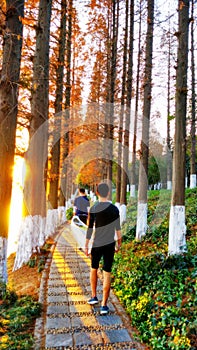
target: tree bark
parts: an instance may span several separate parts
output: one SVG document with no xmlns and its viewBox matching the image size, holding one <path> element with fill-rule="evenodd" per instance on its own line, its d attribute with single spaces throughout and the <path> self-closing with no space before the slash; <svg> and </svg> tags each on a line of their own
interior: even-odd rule
<svg viewBox="0 0 197 350">
<path fill-rule="evenodd" d="M 71 168 L 66 160 L 68 156 L 69 152 L 69 148 L 72 144 L 72 130 L 70 126 L 68 131 L 67 127 L 62 138 L 61 158 L 62 160 L 61 170 L 60 185 L 59 206 L 65 206 L 65 200 L 68 200 L 72 192 L 72 181 Z M 69 121 L 71 117 L 69 108 L 71 104 L 71 57 L 72 39 L 73 23 L 72 18 L 73 4 L 73 0 L 69 0 L 68 5 L 68 26 L 67 30 L 66 53 L 66 80 L 65 103 L 65 108 L 66 112 L 64 115 L 66 125 L 69 125 Z"/>
<path fill-rule="evenodd" d="M 24 0 L 19 0 L 17 1 L 6 1 L 6 22 L 4 34 L 4 39 L 3 56 L 0 85 L 0 121 L 1 133 L 0 162 L 1 166 L 0 179 L 0 210 L 1 214 L 0 223 L 0 278 L 6 281 L 6 262 L 7 240 L 9 228 L 10 204 L 11 200 L 12 184 L 14 160 L 16 127 L 18 108 L 18 94 L 20 70 L 23 29 L 22 21 L 24 14 Z"/>
<path fill-rule="evenodd" d="M 127 87 L 126 96 L 126 103 L 125 124 L 124 137 L 123 160 L 122 179 L 121 194 L 121 198 L 120 203 L 126 205 L 127 203 L 127 192 L 128 174 L 129 152 L 129 144 L 130 130 L 131 108 L 132 89 L 133 71 L 133 42 L 134 20 L 134 1 L 130 0 L 129 5 L 130 12 L 129 21 L 129 52 L 128 61 L 127 80 L 126 89 Z"/>
<path fill-rule="evenodd" d="M 109 182 L 110 192 L 111 194 L 112 186 L 112 178 L 113 150 L 114 128 L 114 99 L 115 91 L 116 73 L 117 51 L 118 30 L 119 20 L 119 0 L 112 0 L 111 4 L 112 10 L 112 35 L 109 42 L 110 46 L 110 64 L 108 84 L 109 88 L 107 96 L 107 104 L 108 104 L 106 109 L 107 113 L 106 117 L 107 133 L 107 138 L 103 141 L 108 144 L 107 151 L 108 164 L 107 169 L 107 178 Z"/>
<path fill-rule="evenodd" d="M 171 27 L 169 23 L 169 36 L 168 41 L 169 39 L 168 46 L 168 73 L 167 92 L 167 189 L 171 190 L 172 188 L 172 158 L 170 132 L 170 99 L 171 83 L 170 85 L 171 79 L 171 73 L 170 75 L 171 69 L 171 39 L 170 35 Z"/>
<path fill-rule="evenodd" d="M 173 174 L 171 204 L 170 215 L 169 232 L 168 253 L 171 255 L 180 253 L 186 250 L 186 242 L 185 237 L 186 233 L 185 218 L 185 168 L 186 146 L 186 118 L 187 96 L 187 80 L 188 58 L 188 41 L 189 19 L 189 0 L 183 0 L 178 3 L 179 24 L 177 36 L 178 40 L 177 66 L 176 73 L 176 88 L 175 111 L 175 141 L 173 159 Z"/>
<path fill-rule="evenodd" d="M 136 239 L 139 240 L 146 234 L 147 226 L 147 201 L 148 179 L 148 166 L 149 144 L 149 135 L 150 113 L 151 106 L 152 78 L 152 62 L 153 40 L 153 33 L 154 11 L 154 0 L 147 0 L 148 8 L 147 28 L 146 43 L 145 73 L 144 76 L 144 97 L 143 112 L 142 131 L 142 135 L 140 155 L 139 179 L 138 200 L 137 220 L 136 235 Z"/>
<path fill-rule="evenodd" d="M 192 19 L 191 26 L 191 77 L 192 81 L 191 86 L 192 93 L 191 102 L 191 150 L 190 169 L 190 188 L 195 188 L 196 186 L 197 181 L 196 176 L 196 106 L 195 85 L 195 67 L 194 46 L 194 0 L 192 0 L 191 5 L 192 6 L 191 11 L 191 21 Z"/>
<path fill-rule="evenodd" d="M 36 29 L 36 47 L 34 59 L 33 72 L 32 94 L 31 99 L 31 110 L 30 133 L 30 141 L 27 153 L 26 154 L 26 161 L 27 167 L 24 191 L 24 202 L 25 216 L 29 214 L 33 216 L 36 215 L 46 216 L 46 173 L 48 157 L 48 105 L 49 83 L 49 38 L 50 30 L 51 4 L 52 0 L 49 1 L 45 0 L 40 0 L 38 21 Z"/>
<path fill-rule="evenodd" d="M 56 96 L 55 103 L 55 115 L 53 137 L 53 146 L 51 152 L 51 162 L 50 175 L 50 179 L 49 202 L 51 207 L 55 209 L 58 207 L 58 196 L 59 184 L 60 162 L 60 149 L 61 129 L 61 125 L 62 113 L 61 115 L 63 100 L 63 87 L 64 69 L 65 53 L 66 31 L 66 20 L 67 0 L 61 0 L 61 21 L 60 25 L 59 46 L 58 63 L 56 72 L 57 78 Z"/>
<path fill-rule="evenodd" d="M 132 151 L 131 169 L 130 184 L 130 196 L 134 198 L 136 197 L 136 153 L 137 133 L 137 123 L 138 117 L 139 97 L 139 87 L 140 75 L 141 55 L 141 43 L 142 37 L 141 39 L 142 25 L 142 4 L 140 0 L 139 9 L 139 31 L 138 38 L 139 36 L 138 43 L 138 55 L 137 64 L 136 85 L 136 94 L 135 103 L 134 124 L 133 132 Z"/>
<path fill-rule="evenodd" d="M 125 9 L 125 28 L 124 35 L 123 56 L 122 82 L 121 97 L 121 105 L 119 122 L 118 139 L 118 163 L 116 179 L 116 203 L 118 207 L 120 204 L 121 193 L 122 181 L 122 157 L 123 151 L 122 147 L 123 133 L 124 111 L 126 88 L 126 84 L 127 62 L 127 56 L 128 48 L 127 44 L 128 40 L 128 0 L 126 0 Z"/>
</svg>

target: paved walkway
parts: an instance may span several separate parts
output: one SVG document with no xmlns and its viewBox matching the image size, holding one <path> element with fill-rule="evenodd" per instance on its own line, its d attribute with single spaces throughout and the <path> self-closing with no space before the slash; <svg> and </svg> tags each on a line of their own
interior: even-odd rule
<svg viewBox="0 0 197 350">
<path fill-rule="evenodd" d="M 133 339 L 130 323 L 124 310 L 119 303 L 112 291 L 111 291 L 108 304 L 110 311 L 108 315 L 102 316 L 99 314 L 100 305 L 90 306 L 87 302 L 91 295 L 90 282 L 89 283 L 90 260 L 78 247 L 69 225 L 64 225 L 56 239 L 57 242 L 50 257 L 48 259 L 42 278 L 40 289 L 40 301 L 43 305 L 43 312 L 41 318 L 36 320 L 35 333 L 36 344 L 33 350 L 51 349 L 49 350 L 66 349 L 126 349 L 130 350 L 139 349 L 145 349 L 145 347 Z M 102 283 L 99 279 L 98 288 L 98 299 L 102 300 Z"/>
</svg>

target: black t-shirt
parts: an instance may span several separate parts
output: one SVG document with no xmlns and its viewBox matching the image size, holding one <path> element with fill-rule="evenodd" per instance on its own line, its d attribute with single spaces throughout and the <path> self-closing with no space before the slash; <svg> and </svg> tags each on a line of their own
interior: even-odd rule
<svg viewBox="0 0 197 350">
<path fill-rule="evenodd" d="M 119 211 L 117 207 L 111 203 L 109 202 L 97 202 L 91 207 L 90 212 L 90 217 L 89 224 L 86 236 L 88 240 L 89 239 L 91 238 L 93 232 L 93 228 L 95 225 L 95 233 L 93 241 L 93 245 L 94 247 L 103 246 L 107 244 L 109 244 L 115 241 L 114 237 L 115 235 L 115 231 L 120 230 L 120 222 Z"/>
<path fill-rule="evenodd" d="M 77 208 L 76 213 L 78 215 L 87 215 L 88 211 L 88 209 L 87 209 L 90 205 L 89 199 L 88 199 L 86 195 L 82 196 L 80 196 L 76 198 L 75 197 L 74 205 Z"/>
</svg>

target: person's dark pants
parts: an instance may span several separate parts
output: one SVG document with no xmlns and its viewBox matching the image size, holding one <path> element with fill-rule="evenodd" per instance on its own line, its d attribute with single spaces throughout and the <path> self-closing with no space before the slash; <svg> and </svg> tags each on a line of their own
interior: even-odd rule
<svg viewBox="0 0 197 350">
<path fill-rule="evenodd" d="M 86 225 L 87 225 L 87 216 L 85 215 L 78 215 L 79 219 Z"/>
</svg>

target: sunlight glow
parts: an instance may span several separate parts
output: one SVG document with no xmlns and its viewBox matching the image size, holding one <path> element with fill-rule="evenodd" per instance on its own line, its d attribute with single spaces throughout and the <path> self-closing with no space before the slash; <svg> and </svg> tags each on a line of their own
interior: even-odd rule
<svg viewBox="0 0 197 350">
<path fill-rule="evenodd" d="M 24 159 L 22 156 L 16 155 L 14 161 L 13 177 L 12 190 L 12 194 L 10 208 L 9 232 L 8 235 L 8 247 L 7 254 L 8 256 L 15 251 L 16 253 L 19 234 L 20 227 L 22 220 L 22 208 L 23 194 L 24 178 L 26 170 L 24 166 Z M 29 134 L 28 129 L 19 125 L 16 131 L 16 149 L 18 153 L 24 154 L 27 150 L 29 142 Z"/>
</svg>

